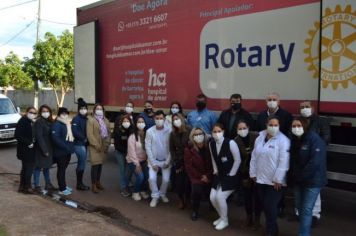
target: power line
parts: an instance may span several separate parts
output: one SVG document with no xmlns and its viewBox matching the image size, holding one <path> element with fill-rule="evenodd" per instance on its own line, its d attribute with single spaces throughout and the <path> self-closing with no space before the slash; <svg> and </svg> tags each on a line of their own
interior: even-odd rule
<svg viewBox="0 0 356 236">
<path fill-rule="evenodd" d="M 25 2 L 12 5 L 6 7 L 0 8 L 0 11 L 15 7 L 29 3 L 36 1 L 38 0 L 31 0 L 26 2 Z"/>
<path fill-rule="evenodd" d="M 28 28 L 36 21 L 34 20 L 28 24 L 16 34 L 7 41 L 4 43 L 0 45 L 0 47 L 2 47 L 6 45 L 12 41 L 22 33 Z"/>
<path fill-rule="evenodd" d="M 56 24 L 68 25 L 72 25 L 72 26 L 76 24 L 70 23 L 61 22 L 49 20 L 41 18 L 41 21 L 43 21 Z"/>
</svg>

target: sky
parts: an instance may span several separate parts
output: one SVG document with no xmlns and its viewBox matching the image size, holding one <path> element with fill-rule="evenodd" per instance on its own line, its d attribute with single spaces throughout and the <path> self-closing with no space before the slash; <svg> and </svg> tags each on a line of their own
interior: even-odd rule
<svg viewBox="0 0 356 236">
<path fill-rule="evenodd" d="M 76 24 L 76 8 L 90 4 L 99 0 L 0 0 L 0 59 L 3 59 L 11 51 L 20 56 L 20 58 L 27 57 L 32 57 L 33 47 L 36 40 L 37 18 L 38 7 L 39 1 L 41 1 L 40 26 L 40 38 L 42 38 L 46 32 L 50 32 L 56 35 L 60 35 L 63 31 L 67 29 L 73 32 L 73 28 Z"/>
</svg>

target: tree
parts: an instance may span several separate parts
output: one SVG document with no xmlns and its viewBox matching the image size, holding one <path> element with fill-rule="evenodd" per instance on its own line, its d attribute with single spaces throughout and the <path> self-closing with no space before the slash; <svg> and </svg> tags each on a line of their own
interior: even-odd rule
<svg viewBox="0 0 356 236">
<path fill-rule="evenodd" d="M 5 60 L 0 62 L 0 86 L 4 88 L 4 92 L 6 96 L 7 94 L 8 88 L 12 86 L 13 87 L 17 89 L 31 89 L 33 86 L 33 82 L 30 77 L 27 73 L 23 71 L 23 63 L 17 55 L 12 52 L 10 52 L 5 58 Z"/>
<path fill-rule="evenodd" d="M 50 86 L 53 90 L 55 95 L 58 107 L 63 106 L 65 96 L 69 90 L 73 88 L 74 82 L 74 58 L 73 35 L 66 29 L 60 36 L 56 37 L 51 33 L 47 32 L 44 37 L 44 41 L 40 41 L 34 45 L 34 49 L 33 58 L 27 59 L 25 64 L 26 70 L 34 80 L 39 80 L 46 85 Z"/>
</svg>

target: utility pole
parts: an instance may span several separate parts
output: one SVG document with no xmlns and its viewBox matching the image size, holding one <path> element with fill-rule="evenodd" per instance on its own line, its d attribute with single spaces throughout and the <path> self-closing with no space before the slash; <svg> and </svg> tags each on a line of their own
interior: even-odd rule
<svg viewBox="0 0 356 236">
<path fill-rule="evenodd" d="M 38 5 L 37 20 L 37 24 L 36 39 L 36 43 L 40 42 L 39 41 L 40 36 L 40 32 L 41 14 L 41 0 L 38 0 Z M 34 86 L 34 106 L 37 110 L 38 109 L 39 101 L 39 83 L 38 78 L 36 78 Z"/>
</svg>

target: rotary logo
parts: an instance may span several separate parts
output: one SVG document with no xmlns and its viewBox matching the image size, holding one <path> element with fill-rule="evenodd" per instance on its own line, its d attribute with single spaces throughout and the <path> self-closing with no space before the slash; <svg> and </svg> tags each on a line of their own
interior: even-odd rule
<svg viewBox="0 0 356 236">
<path fill-rule="evenodd" d="M 330 8 L 325 8 L 325 13 L 322 20 L 321 61 L 321 73 L 320 77 L 323 88 L 327 88 L 331 83 L 331 87 L 335 90 L 338 89 L 339 85 L 346 89 L 349 85 L 350 81 L 356 86 L 356 30 L 355 32 L 356 11 L 352 11 L 351 5 L 347 5 L 344 10 L 338 4 L 333 12 Z M 308 70 L 313 71 L 313 77 L 318 79 L 319 67 L 319 46 L 320 22 L 315 22 L 314 25 L 315 28 L 309 31 L 310 38 L 306 39 L 305 42 L 308 47 L 303 50 L 307 55 L 305 62 L 309 64 Z"/>
</svg>

